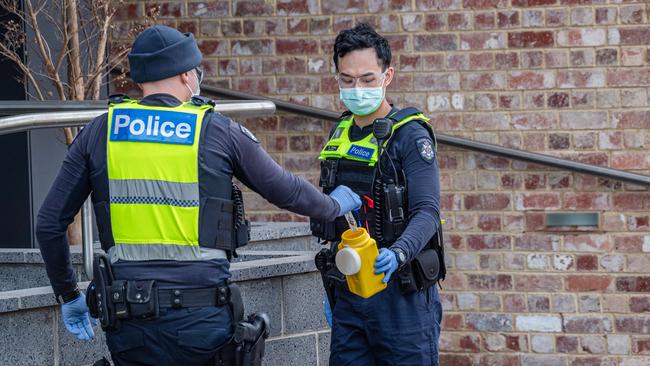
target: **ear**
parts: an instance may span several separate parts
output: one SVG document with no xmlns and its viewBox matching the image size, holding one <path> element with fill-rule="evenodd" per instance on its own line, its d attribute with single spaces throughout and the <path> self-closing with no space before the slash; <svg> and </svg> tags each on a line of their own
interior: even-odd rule
<svg viewBox="0 0 650 366">
<path fill-rule="evenodd" d="M 388 67 L 387 71 L 386 69 L 385 83 L 385 87 L 388 87 L 392 81 L 394 77 L 395 73 L 395 69 L 392 67 Z"/>
<path fill-rule="evenodd" d="M 189 70 L 188 72 L 180 73 L 181 81 L 184 84 L 191 84 L 190 79 L 191 79 L 190 72 Z"/>
</svg>

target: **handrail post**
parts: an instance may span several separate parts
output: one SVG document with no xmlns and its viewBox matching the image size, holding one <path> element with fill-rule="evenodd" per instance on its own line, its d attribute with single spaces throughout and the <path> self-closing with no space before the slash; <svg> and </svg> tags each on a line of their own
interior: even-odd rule
<svg viewBox="0 0 650 366">
<path fill-rule="evenodd" d="M 93 281 L 93 261 L 94 257 L 93 248 L 93 231 L 92 208 L 91 200 L 89 197 L 85 202 L 81 209 L 82 229 L 82 245 L 84 269 L 87 279 Z"/>
</svg>

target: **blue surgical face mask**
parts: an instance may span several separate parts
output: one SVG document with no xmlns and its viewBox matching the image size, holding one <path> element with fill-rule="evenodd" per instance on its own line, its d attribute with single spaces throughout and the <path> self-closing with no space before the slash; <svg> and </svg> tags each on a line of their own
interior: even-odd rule
<svg viewBox="0 0 650 366">
<path fill-rule="evenodd" d="M 354 115 L 363 116 L 369 115 L 378 110 L 384 99 L 384 90 L 383 85 L 379 87 L 369 88 L 344 88 L 340 89 L 340 99 L 345 105 Z"/>
</svg>

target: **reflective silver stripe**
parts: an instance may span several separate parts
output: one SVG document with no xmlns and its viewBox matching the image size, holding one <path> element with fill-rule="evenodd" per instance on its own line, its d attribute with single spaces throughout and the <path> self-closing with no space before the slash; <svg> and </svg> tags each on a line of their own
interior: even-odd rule
<svg viewBox="0 0 650 366">
<path fill-rule="evenodd" d="M 127 180 L 109 180 L 109 189 L 111 200 L 114 201 L 117 199 L 126 200 L 135 198 L 142 199 L 160 200 L 161 204 L 170 204 L 165 202 L 195 202 L 198 207 L 199 195 L 198 183 L 183 183 L 158 180 L 129 179 Z"/>
<path fill-rule="evenodd" d="M 193 261 L 198 260 L 207 260 L 219 258 L 227 259 L 226 252 L 222 250 L 209 248 L 202 248 L 197 245 L 150 244 L 125 244 L 115 243 L 117 244 L 109 249 L 109 256 L 112 262 L 119 260 L 138 261 L 161 260 Z"/>
</svg>

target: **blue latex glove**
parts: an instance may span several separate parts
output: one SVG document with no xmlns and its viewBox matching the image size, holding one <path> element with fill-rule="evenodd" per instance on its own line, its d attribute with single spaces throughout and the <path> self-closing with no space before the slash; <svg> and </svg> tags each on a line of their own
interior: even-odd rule
<svg viewBox="0 0 650 366">
<path fill-rule="evenodd" d="M 333 190 L 330 194 L 330 197 L 336 201 L 339 205 L 340 209 L 338 216 L 342 216 L 351 211 L 360 208 L 361 204 L 361 200 L 359 196 L 346 186 L 340 185 Z"/>
<path fill-rule="evenodd" d="M 332 313 L 328 298 L 326 295 L 325 298 L 323 302 L 323 309 L 326 320 L 331 329 L 332 326 Z"/>
<path fill-rule="evenodd" d="M 396 256 L 394 252 L 386 248 L 381 248 L 377 257 L 374 265 L 375 269 L 374 273 L 379 274 L 384 273 L 383 283 L 387 283 L 390 279 L 391 275 L 397 270 L 398 264 Z"/>
<path fill-rule="evenodd" d="M 88 308 L 86 304 L 86 297 L 82 292 L 79 297 L 72 301 L 65 303 L 61 306 L 63 322 L 67 330 L 81 340 L 89 341 L 95 337 L 92 327 L 92 323 L 96 323 L 95 319 L 91 324 L 91 319 Z"/>
</svg>

